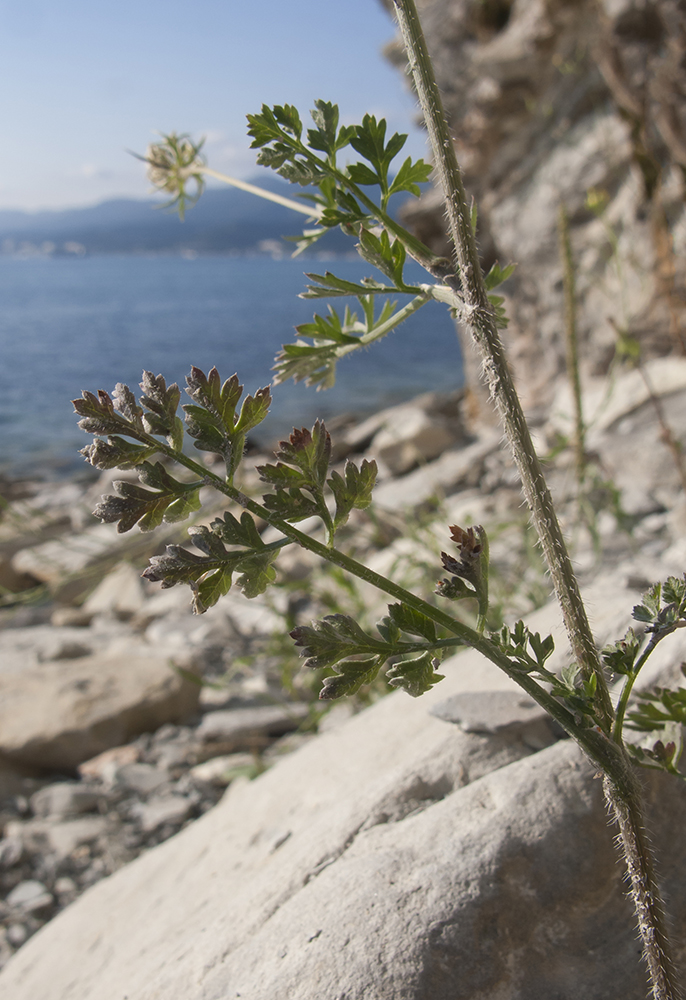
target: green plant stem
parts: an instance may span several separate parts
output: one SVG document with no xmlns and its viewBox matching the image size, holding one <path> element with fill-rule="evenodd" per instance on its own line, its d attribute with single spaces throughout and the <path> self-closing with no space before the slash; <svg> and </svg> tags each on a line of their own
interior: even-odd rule
<svg viewBox="0 0 686 1000">
<path fill-rule="evenodd" d="M 498 645 L 478 631 L 449 615 L 330 545 L 319 542 L 300 531 L 185 454 L 143 432 L 136 432 L 137 439 L 156 448 L 160 452 L 202 478 L 205 484 L 212 487 L 280 531 L 285 537 L 269 546 L 275 548 L 293 542 L 418 611 L 456 636 L 458 641 L 452 644 L 467 645 L 477 650 L 500 668 L 548 712 L 621 787 L 634 781 L 625 751 L 600 731 L 580 725 L 572 712 L 559 702 L 528 673 L 510 659 Z"/>
<path fill-rule="evenodd" d="M 523 489 L 541 543 L 575 657 L 585 679 L 596 678 L 596 705 L 603 733 L 602 754 L 589 753 L 606 773 L 606 794 L 618 822 L 655 1000 L 677 1000 L 678 993 L 669 957 L 661 898 L 650 849 L 642 830 L 641 791 L 625 749 L 609 739 L 613 717 L 610 696 L 567 549 L 517 395 L 485 289 L 463 182 L 414 0 L 392 0 L 431 142 L 438 176 L 443 188 L 450 231 L 455 248 L 457 268 L 471 331 L 482 355 L 485 375 L 521 477 Z M 620 759 L 608 767 L 607 743 L 612 742 Z M 576 734 L 572 734 L 588 753 L 588 747 Z"/>
<path fill-rule="evenodd" d="M 381 339 L 432 299 L 430 292 L 424 290 L 385 322 L 359 338 L 359 343 L 344 345 L 336 350 L 336 354 L 339 358 Z"/>
<path fill-rule="evenodd" d="M 628 676 L 621 693 L 615 714 L 615 722 L 613 728 L 613 738 L 617 743 L 621 743 L 624 719 L 628 702 L 638 675 L 647 660 L 661 640 L 679 628 L 686 627 L 686 622 L 679 621 L 654 633 L 634 666 L 632 673 Z"/>
<path fill-rule="evenodd" d="M 623 734 L 623 724 L 629 699 L 639 672 L 663 636 L 656 632 L 652 637 L 634 666 L 632 673 L 628 676 L 622 690 L 616 709 L 613 730 L 613 738 L 618 744 L 622 744 Z"/>
<path fill-rule="evenodd" d="M 578 349 L 575 275 L 569 228 L 569 220 L 565 205 L 561 204 L 559 209 L 558 226 L 560 249 L 563 266 L 563 276 L 565 307 L 564 313 L 565 317 L 566 361 L 567 373 L 572 389 L 574 412 L 574 447 L 577 483 L 579 490 L 583 487 L 586 471 L 585 426 L 583 416 Z"/>
<path fill-rule="evenodd" d="M 471 216 L 457 159 L 415 5 L 413 0 L 393 0 L 394 6 L 430 139 L 437 172 L 443 188 L 450 231 L 455 249 L 458 277 L 465 306 L 464 313 L 482 355 L 485 377 L 508 439 L 561 609 L 574 656 L 585 678 L 596 677 L 598 714 L 605 732 L 610 732 L 613 714 L 610 697 L 598 654 L 561 529 L 515 388 L 487 294 L 471 224 Z"/>
<path fill-rule="evenodd" d="M 265 189 L 222 173 L 203 165 L 193 165 L 193 172 L 202 174 L 212 177 L 232 186 L 305 215 L 312 219 L 318 219 L 322 213 L 322 209 L 317 205 L 312 205 L 308 207 L 301 203 Z"/>
</svg>

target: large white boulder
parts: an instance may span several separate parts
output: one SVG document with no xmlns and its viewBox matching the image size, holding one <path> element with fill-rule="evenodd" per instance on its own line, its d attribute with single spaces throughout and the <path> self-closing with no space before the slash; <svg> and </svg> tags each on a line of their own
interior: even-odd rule
<svg viewBox="0 0 686 1000">
<path fill-rule="evenodd" d="M 534 754 L 525 724 L 470 733 L 429 713 L 440 703 L 465 691 L 517 691 L 504 675 L 470 650 L 445 662 L 446 680 L 420 700 L 397 692 L 309 743 L 252 782 L 236 781 L 218 806 L 182 832 L 91 889 L 28 942 L 0 973 L 0 997 L 16 1000 L 159 1000 L 226 1000 L 237 996 L 260 1000 L 457 1000 L 567 998 L 644 1000 L 646 991 L 632 915 L 596 775 L 572 743 L 564 740 Z M 686 931 L 686 850 L 681 833 L 686 816 L 686 793 L 679 784 L 655 778 L 648 786 L 650 824 L 660 848 L 677 943 Z M 626 625 L 635 594 L 604 582 L 588 595 L 601 641 Z M 532 616 L 532 626 L 561 633 L 555 610 L 549 607 Z M 564 658 L 563 639 L 555 656 Z"/>
</svg>

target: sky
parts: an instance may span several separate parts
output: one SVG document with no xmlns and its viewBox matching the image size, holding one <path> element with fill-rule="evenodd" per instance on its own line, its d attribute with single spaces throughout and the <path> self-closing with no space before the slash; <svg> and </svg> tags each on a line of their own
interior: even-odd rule
<svg viewBox="0 0 686 1000">
<path fill-rule="evenodd" d="M 390 129 L 409 133 L 407 154 L 425 155 L 424 137 L 415 123 L 416 105 L 399 71 L 386 62 L 380 51 L 394 36 L 395 26 L 379 0 L 199 0 L 21 0 L 0 0 L 0 86 L 3 97 L 1 116 L 4 148 L 0 168 L 0 209 L 55 209 L 95 204 L 110 197 L 148 197 L 150 189 L 142 166 L 126 150 L 143 153 L 158 132 L 189 132 L 195 139 L 205 136 L 208 165 L 239 177 L 254 177 L 257 169 L 246 132 L 245 113 L 258 111 L 262 104 L 290 103 L 307 113 L 316 97 L 339 103 L 343 122 L 359 121 L 366 111 L 387 118 Z"/>
</svg>

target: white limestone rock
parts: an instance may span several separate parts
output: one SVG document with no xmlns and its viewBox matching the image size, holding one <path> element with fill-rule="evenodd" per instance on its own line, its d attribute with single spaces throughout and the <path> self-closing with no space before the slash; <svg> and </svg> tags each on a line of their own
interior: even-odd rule
<svg viewBox="0 0 686 1000">
<path fill-rule="evenodd" d="M 199 687 L 182 678 L 171 669 L 167 658 L 139 649 L 137 655 L 98 655 L 33 664 L 20 671 L 0 673 L 0 753 L 19 763 L 55 770 L 69 770 L 108 748 L 121 745 L 142 732 L 153 731 L 165 722 L 177 722 L 192 714 L 197 704 Z"/>
</svg>

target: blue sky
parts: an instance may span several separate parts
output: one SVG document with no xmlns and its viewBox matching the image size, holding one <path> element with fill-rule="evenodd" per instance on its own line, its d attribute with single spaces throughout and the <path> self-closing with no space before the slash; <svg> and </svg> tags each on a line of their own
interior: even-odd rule
<svg viewBox="0 0 686 1000">
<path fill-rule="evenodd" d="M 114 196 L 145 197 L 149 190 L 141 165 L 125 152 L 129 149 L 143 152 L 156 131 L 184 131 L 207 136 L 206 150 L 211 167 L 243 177 L 255 174 L 254 157 L 245 134 L 245 113 L 258 110 L 262 103 L 293 103 L 306 112 L 316 97 L 339 102 L 343 121 L 357 121 L 367 111 L 386 117 L 392 129 L 410 133 L 407 152 L 424 156 L 424 136 L 414 124 L 415 103 L 398 71 L 386 63 L 380 50 L 393 36 L 396 28 L 378 0 L 193 0 L 23 0 L 0 0 L 0 72 L 4 149 L 0 171 L 0 208 L 40 209 L 88 205 Z"/>
</svg>

